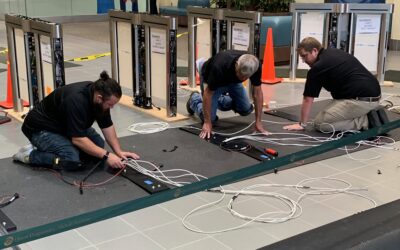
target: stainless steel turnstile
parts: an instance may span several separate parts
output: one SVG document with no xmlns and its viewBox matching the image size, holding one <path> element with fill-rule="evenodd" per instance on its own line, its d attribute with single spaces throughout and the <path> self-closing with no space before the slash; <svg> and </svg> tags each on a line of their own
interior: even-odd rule
<svg viewBox="0 0 400 250">
<path fill-rule="evenodd" d="M 142 14 L 127 12 L 116 10 L 109 11 L 110 29 L 110 37 L 112 66 L 112 76 L 122 86 L 131 90 L 133 94 L 133 103 L 137 106 L 145 108 L 151 108 L 151 104 L 146 100 L 145 85 L 146 76 L 145 75 L 145 44 L 144 27 L 142 24 Z"/>
<path fill-rule="evenodd" d="M 176 46 L 177 30 L 176 19 L 172 17 L 149 15 L 150 14 L 125 12 L 117 10 L 109 11 L 110 23 L 110 29 L 112 68 L 112 76 L 124 87 L 133 90 L 133 104 L 143 108 L 150 109 L 154 106 L 153 101 L 153 96 L 156 101 L 165 100 L 165 103 L 156 103 L 161 107 L 165 107 L 167 117 L 171 117 L 176 116 L 177 110 L 177 77 L 176 73 L 177 67 L 177 57 Z"/>
<path fill-rule="evenodd" d="M 62 29 L 60 24 L 49 22 L 42 20 L 35 19 L 31 21 L 31 32 L 34 33 L 35 41 L 36 63 L 38 73 L 37 78 L 39 88 L 40 98 L 41 99 L 51 93 L 54 89 L 65 85 L 65 72 L 64 63 L 63 42 Z"/>
<path fill-rule="evenodd" d="M 31 67 L 33 60 L 32 54 L 30 50 L 33 46 L 33 35 L 30 31 L 30 25 L 29 18 L 24 16 L 6 14 L 5 19 L 8 47 L 12 84 L 13 103 L 14 111 L 18 112 L 22 112 L 23 108 L 23 101 L 29 101 L 29 106 L 33 106 L 33 91 L 32 84 Z"/>
<path fill-rule="evenodd" d="M 319 40 L 324 47 L 331 47 L 341 49 L 355 56 L 371 73 L 375 74 L 381 84 L 384 82 L 385 62 L 387 50 L 388 31 L 391 14 L 393 11 L 393 5 L 389 4 L 343 4 L 330 3 L 326 4 L 291 4 L 291 11 L 293 15 L 291 56 L 290 67 L 290 80 L 296 80 L 296 69 L 301 68 L 305 69 L 309 67 L 299 60 L 297 52 L 297 48 L 299 43 L 304 37 L 311 36 Z"/>
<path fill-rule="evenodd" d="M 177 31 L 177 21 L 175 17 L 148 15 L 149 14 L 143 16 L 142 23 L 145 28 L 146 80 L 146 95 L 152 103 L 151 97 L 155 97 L 159 100 L 165 100 L 165 106 L 168 117 L 174 117 L 177 113 Z"/>
<path fill-rule="evenodd" d="M 61 25 L 38 19 L 34 19 L 24 16 L 18 15 L 6 14 L 5 16 L 9 54 L 11 72 L 11 76 L 13 84 L 13 101 L 14 111 L 18 112 L 22 112 L 22 100 L 29 101 L 30 108 L 34 106 L 55 88 L 65 85 L 64 61 Z"/>
</svg>

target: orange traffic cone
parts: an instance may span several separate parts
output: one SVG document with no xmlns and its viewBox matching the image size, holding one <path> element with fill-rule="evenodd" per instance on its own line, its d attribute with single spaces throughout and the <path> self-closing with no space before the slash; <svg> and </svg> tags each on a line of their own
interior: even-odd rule
<svg viewBox="0 0 400 250">
<path fill-rule="evenodd" d="M 186 79 L 182 79 L 181 81 L 180 79 L 179 85 L 185 86 L 188 85 L 188 80 Z"/>
<path fill-rule="evenodd" d="M 263 83 L 272 84 L 282 82 L 283 78 L 276 78 L 275 73 L 274 59 L 273 42 L 272 28 L 268 28 L 268 31 L 266 41 L 267 39 L 266 44 L 264 52 L 264 58 L 262 68 L 262 75 L 261 80 Z"/>
<path fill-rule="evenodd" d="M 196 85 L 200 85 L 200 78 L 199 73 L 196 69 Z"/>
<path fill-rule="evenodd" d="M 0 106 L 6 109 L 10 109 L 13 108 L 12 88 L 12 82 L 11 77 L 10 64 L 8 60 L 7 61 L 7 93 L 6 100 L 0 102 Z"/>
<path fill-rule="evenodd" d="M 197 66 L 195 71 L 196 71 L 195 79 L 196 85 L 200 85 L 200 78 L 199 73 L 197 69 Z M 198 44 L 196 44 L 196 53 L 195 57 L 197 61 L 198 58 Z"/>
</svg>

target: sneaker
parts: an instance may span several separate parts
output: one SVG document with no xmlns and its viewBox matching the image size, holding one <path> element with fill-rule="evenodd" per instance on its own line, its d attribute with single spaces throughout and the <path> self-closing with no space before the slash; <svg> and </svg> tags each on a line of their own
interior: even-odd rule
<svg viewBox="0 0 400 250">
<path fill-rule="evenodd" d="M 28 144 L 26 145 L 21 148 L 20 148 L 19 152 L 30 151 L 31 151 L 35 148 L 34 147 L 32 144 Z"/>
<path fill-rule="evenodd" d="M 194 111 L 190 108 L 191 99 L 192 97 L 195 93 L 199 94 L 199 92 L 197 91 L 193 91 L 190 95 L 186 104 L 186 107 L 187 111 L 190 115 L 194 115 Z"/>
<path fill-rule="evenodd" d="M 13 160 L 16 161 L 21 162 L 26 164 L 30 164 L 29 157 L 33 149 L 33 146 L 29 147 L 28 148 L 28 144 L 27 146 L 22 147 L 17 153 L 13 155 Z"/>
</svg>

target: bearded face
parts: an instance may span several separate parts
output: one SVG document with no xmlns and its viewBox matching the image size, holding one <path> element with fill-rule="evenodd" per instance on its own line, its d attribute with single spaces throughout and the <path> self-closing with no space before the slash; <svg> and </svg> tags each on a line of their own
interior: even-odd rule
<svg viewBox="0 0 400 250">
<path fill-rule="evenodd" d="M 103 104 L 101 103 L 94 103 L 93 106 L 94 113 L 96 118 L 101 118 L 106 112 L 107 111 L 103 109 Z"/>
<path fill-rule="evenodd" d="M 118 103 L 119 100 L 120 99 L 113 95 L 110 97 L 106 99 L 101 95 L 100 94 L 96 94 L 94 100 L 93 107 L 94 113 L 96 118 L 99 118 L 105 115 L 110 109 L 114 107 L 114 105 Z"/>
</svg>

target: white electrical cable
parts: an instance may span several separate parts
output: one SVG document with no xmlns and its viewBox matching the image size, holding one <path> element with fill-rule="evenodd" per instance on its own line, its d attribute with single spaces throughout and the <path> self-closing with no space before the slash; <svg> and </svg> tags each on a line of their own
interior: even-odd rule
<svg viewBox="0 0 400 250">
<path fill-rule="evenodd" d="M 128 129 L 129 131 L 141 134 L 148 134 L 160 132 L 165 130 L 169 128 L 169 124 L 165 122 L 143 122 L 139 123 L 135 123 L 129 126 Z"/>
<path fill-rule="evenodd" d="M 151 177 L 163 183 L 179 187 L 188 184 L 193 183 L 188 181 L 175 181 L 172 179 L 185 178 L 189 177 L 195 180 L 195 181 L 199 181 L 206 178 L 205 176 L 193 173 L 187 170 L 183 169 L 177 169 L 161 170 L 158 166 L 151 162 L 141 160 L 129 159 L 124 162 L 125 166 L 133 169 L 143 174 Z M 173 173 L 177 173 L 174 176 Z M 152 170 L 149 169 L 152 168 Z"/>
<path fill-rule="evenodd" d="M 284 146 L 315 147 L 321 145 L 321 143 L 338 140 L 342 138 L 347 133 L 359 133 L 359 131 L 351 131 L 353 130 L 338 132 L 335 137 L 336 132 L 333 125 L 326 123 L 321 125 L 329 126 L 332 128 L 328 131 L 320 131 L 331 136 L 327 137 L 317 137 L 295 132 L 289 133 L 271 133 L 267 134 L 261 133 L 257 133 L 235 136 L 232 135 L 241 133 L 251 127 L 255 123 L 253 122 L 246 127 L 235 132 L 229 133 L 213 132 L 225 136 L 233 136 L 225 140 L 224 142 L 228 142 L 233 140 L 242 139 L 259 142 L 264 144 L 268 144 Z M 379 155 L 369 158 L 364 159 L 356 158 L 350 155 L 350 151 L 353 151 L 357 149 L 362 145 L 392 150 L 400 150 L 394 147 L 395 140 L 393 138 L 381 136 L 377 136 L 375 141 L 369 141 L 365 140 L 357 142 L 354 147 L 347 146 L 338 149 L 345 150 L 348 157 L 354 160 L 363 161 L 374 160 L 382 157 Z M 149 122 L 145 123 L 138 123 L 130 125 L 128 129 L 133 132 L 141 134 L 147 134 L 159 132 L 173 128 L 187 128 L 201 130 L 201 128 L 190 126 L 170 127 L 168 123 L 162 122 Z M 273 138 L 275 137 L 285 135 L 289 137 L 285 137 Z M 277 123 L 279 124 L 287 124 L 287 122 Z M 270 122 L 272 121 L 262 120 L 264 122 Z M 383 143 L 383 140 L 389 141 Z M 271 122 L 276 123 L 278 122 Z"/>
<path fill-rule="evenodd" d="M 272 223 L 280 223 L 299 217 L 302 213 L 303 209 L 300 205 L 301 200 L 308 195 L 328 195 L 342 193 L 357 196 L 369 200 L 375 208 L 378 204 L 372 199 L 367 196 L 355 192 L 358 191 L 366 191 L 366 188 L 353 188 L 349 182 L 340 179 L 327 177 L 323 177 L 319 178 L 311 178 L 300 181 L 297 185 L 273 184 L 257 184 L 246 187 L 240 190 L 226 190 L 221 187 L 218 189 L 212 189 L 208 191 L 221 192 L 222 194 L 221 198 L 215 201 L 200 206 L 192 210 L 183 217 L 181 222 L 188 230 L 199 233 L 208 234 L 215 234 L 234 230 L 242 228 L 253 222 Z M 218 230 L 206 231 L 190 226 L 187 221 L 189 216 L 203 209 L 217 205 L 224 199 L 227 194 L 234 194 L 228 203 L 227 208 L 231 214 L 248 221 L 237 226 Z M 240 213 L 233 208 L 233 203 L 240 195 L 246 195 L 270 197 L 276 198 L 289 208 L 288 210 L 266 212 L 256 216 L 250 216 Z M 274 192 L 266 192 L 253 189 L 260 188 L 261 187 L 288 187 L 295 188 L 300 194 L 297 200 L 294 200 L 281 194 Z M 319 181 L 324 180 L 333 181 L 346 184 L 346 187 L 342 188 L 337 188 L 315 187 L 304 184 L 314 181 Z"/>
</svg>

